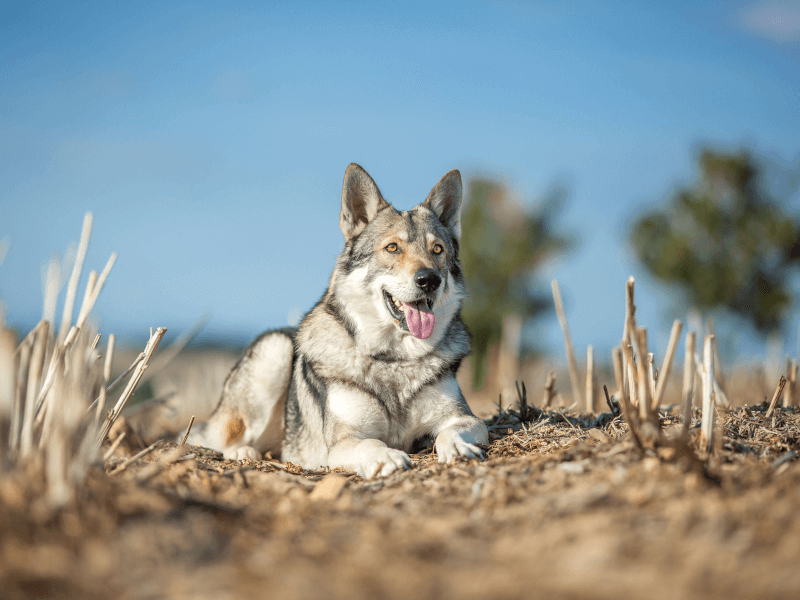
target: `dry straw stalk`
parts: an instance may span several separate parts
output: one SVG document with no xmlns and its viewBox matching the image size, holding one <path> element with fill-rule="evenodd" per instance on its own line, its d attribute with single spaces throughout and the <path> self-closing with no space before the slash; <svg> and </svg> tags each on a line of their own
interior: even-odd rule
<svg viewBox="0 0 800 600">
<path fill-rule="evenodd" d="M 701 437 L 702 443 L 706 451 L 710 452 L 713 446 L 714 430 L 715 399 L 714 384 L 715 380 L 713 350 L 713 336 L 707 335 L 704 342 L 703 367 L 703 397 L 702 408 Z"/>
<path fill-rule="evenodd" d="M 685 435 L 688 431 L 692 416 L 692 410 L 694 399 L 695 366 L 694 362 L 695 350 L 695 332 L 688 332 L 686 337 L 685 348 L 684 368 L 682 394 L 683 410 L 683 432 Z"/>
<path fill-rule="evenodd" d="M 673 324 L 668 345 L 667 352 L 665 356 L 660 370 L 658 383 L 654 392 L 653 403 L 653 407 L 657 410 L 661 403 L 671 371 L 672 364 L 679 340 L 682 329 L 682 322 L 676 319 Z"/>
<path fill-rule="evenodd" d="M 131 377 L 112 411 L 108 415 L 102 427 L 96 443 L 97 449 L 101 446 L 114 422 L 119 416 L 143 375 L 149 364 L 153 354 L 158 347 L 167 330 L 168 329 L 159 327 L 153 332 L 143 352 L 144 356 L 137 365 Z"/>
<path fill-rule="evenodd" d="M 554 393 L 555 379 L 555 372 L 551 370 L 548 374 L 544 390 L 543 402 L 542 404 L 543 408 L 549 408 L 553 400 L 555 392 Z"/>
<path fill-rule="evenodd" d="M 81 236 L 75 261 L 70 279 L 67 288 L 60 329 L 59 328 L 58 341 L 59 345 L 63 343 L 70 328 L 75 299 L 77 292 L 80 276 L 88 247 L 91 232 L 93 217 L 91 212 L 87 212 L 84 218 Z"/>
<path fill-rule="evenodd" d="M 595 398 L 595 386 L 594 367 L 593 348 L 590 344 L 587 348 L 587 362 L 586 385 L 586 411 L 592 413 L 596 413 Z"/>
<path fill-rule="evenodd" d="M 795 392 L 798 369 L 798 364 L 797 360 L 792 360 L 787 354 L 786 363 L 786 369 L 785 376 L 787 379 L 787 384 L 784 392 L 782 407 L 788 407 L 793 405 L 795 400 L 794 392 Z"/>
<path fill-rule="evenodd" d="M 777 406 L 780 400 L 787 382 L 787 378 L 782 375 L 780 379 L 779 383 L 774 393 L 773 397 L 765 414 L 765 418 L 771 418 L 774 414 Z"/>
<path fill-rule="evenodd" d="M 556 312 L 565 338 L 565 347 L 569 370 L 573 396 L 573 402 L 579 406 L 582 405 L 578 370 L 568 325 L 563 308 L 559 285 L 557 280 L 552 280 L 552 290 Z"/>
<path fill-rule="evenodd" d="M 53 325 L 60 277 L 60 261 L 55 258 L 50 261 L 44 288 L 44 318 L 25 338 L 14 353 L 2 352 L 0 372 L 10 371 L 13 394 L 11 414 L 5 417 L 11 423 L 8 441 L 0 450 L 4 456 L 1 468 L 34 467 L 43 476 L 46 483 L 42 498 L 50 507 L 58 508 L 73 500 L 89 469 L 98 459 L 98 422 L 96 416 L 102 413 L 109 378 L 115 338 L 109 335 L 104 365 L 96 348 L 101 337 L 85 325 L 116 259 L 113 253 L 102 273 L 90 272 L 75 326 L 71 324 L 76 295 L 90 237 L 92 217 L 88 212 L 84 219 L 80 242 L 67 289 L 60 329 L 56 338 Z M 139 377 L 166 330 L 160 328 L 149 342 L 143 361 L 139 362 Z M 95 416 L 87 409 L 88 402 L 99 391 L 101 400 Z M 124 403 L 133 391 L 138 379 L 135 372 L 119 405 Z M 121 437 L 116 440 L 112 453 L 121 441 Z M 0 323 L 0 335 L 5 333 Z"/>
</svg>

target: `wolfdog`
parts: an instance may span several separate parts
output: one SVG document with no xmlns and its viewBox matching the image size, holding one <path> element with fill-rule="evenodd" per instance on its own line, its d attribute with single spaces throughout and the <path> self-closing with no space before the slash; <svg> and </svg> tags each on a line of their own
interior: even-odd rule
<svg viewBox="0 0 800 600">
<path fill-rule="evenodd" d="M 227 459 L 258 458 L 263 451 L 306 468 L 343 467 L 369 479 L 412 466 L 407 453 L 421 440 L 431 436 L 440 462 L 449 462 L 458 456 L 483 458 L 478 444 L 488 443 L 488 428 L 469 408 L 454 377 L 462 360 L 470 351 L 470 335 L 459 314 L 466 292 L 458 255 L 462 186 L 459 170 L 450 171 L 438 182 L 424 202 L 409 211 L 399 211 L 385 201 L 372 178 L 359 166 L 351 163 L 344 176 L 340 221 L 345 243 L 324 295 L 296 328 L 264 332 L 249 347 L 226 379 L 220 402 L 207 423 L 196 431 L 189 442 L 221 450 Z"/>
</svg>

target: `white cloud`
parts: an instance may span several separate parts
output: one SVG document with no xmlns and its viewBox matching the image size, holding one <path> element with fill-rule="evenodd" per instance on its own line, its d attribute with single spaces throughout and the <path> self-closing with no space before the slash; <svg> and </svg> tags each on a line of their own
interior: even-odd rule
<svg viewBox="0 0 800 600">
<path fill-rule="evenodd" d="M 800 0 L 762 0 L 762 1 L 744 10 L 740 15 L 740 23 L 745 29 L 771 40 L 783 43 L 800 41 Z"/>
</svg>

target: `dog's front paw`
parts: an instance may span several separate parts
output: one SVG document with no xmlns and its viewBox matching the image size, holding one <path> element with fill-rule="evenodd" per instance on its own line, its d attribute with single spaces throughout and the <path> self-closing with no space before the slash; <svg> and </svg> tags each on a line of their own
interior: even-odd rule
<svg viewBox="0 0 800 600">
<path fill-rule="evenodd" d="M 361 463 L 356 470 L 359 476 L 368 479 L 379 476 L 385 477 L 398 470 L 403 470 L 411 467 L 411 461 L 408 455 L 403 451 L 386 447 L 378 447 L 376 448 L 370 448 L 369 452 L 365 454 Z"/>
<path fill-rule="evenodd" d="M 474 445 L 465 441 L 458 432 L 451 430 L 445 430 L 438 435 L 436 439 L 435 446 L 438 457 L 438 462 L 443 463 L 450 462 L 458 456 L 463 456 L 469 458 L 477 458 L 482 459 L 484 455 L 481 449 Z"/>
<path fill-rule="evenodd" d="M 236 448 L 231 449 L 224 451 L 224 458 L 228 460 L 242 460 L 246 458 L 256 461 L 261 459 L 259 454 L 252 446 L 241 446 Z"/>
</svg>

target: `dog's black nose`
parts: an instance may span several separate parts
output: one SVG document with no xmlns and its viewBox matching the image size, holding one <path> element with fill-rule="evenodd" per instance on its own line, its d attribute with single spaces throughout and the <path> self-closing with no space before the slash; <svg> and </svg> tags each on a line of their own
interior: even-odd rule
<svg viewBox="0 0 800 600">
<path fill-rule="evenodd" d="M 415 278 L 416 285 L 425 292 L 432 292 L 438 289 L 442 281 L 437 272 L 432 269 L 422 269 L 416 273 Z"/>
</svg>

